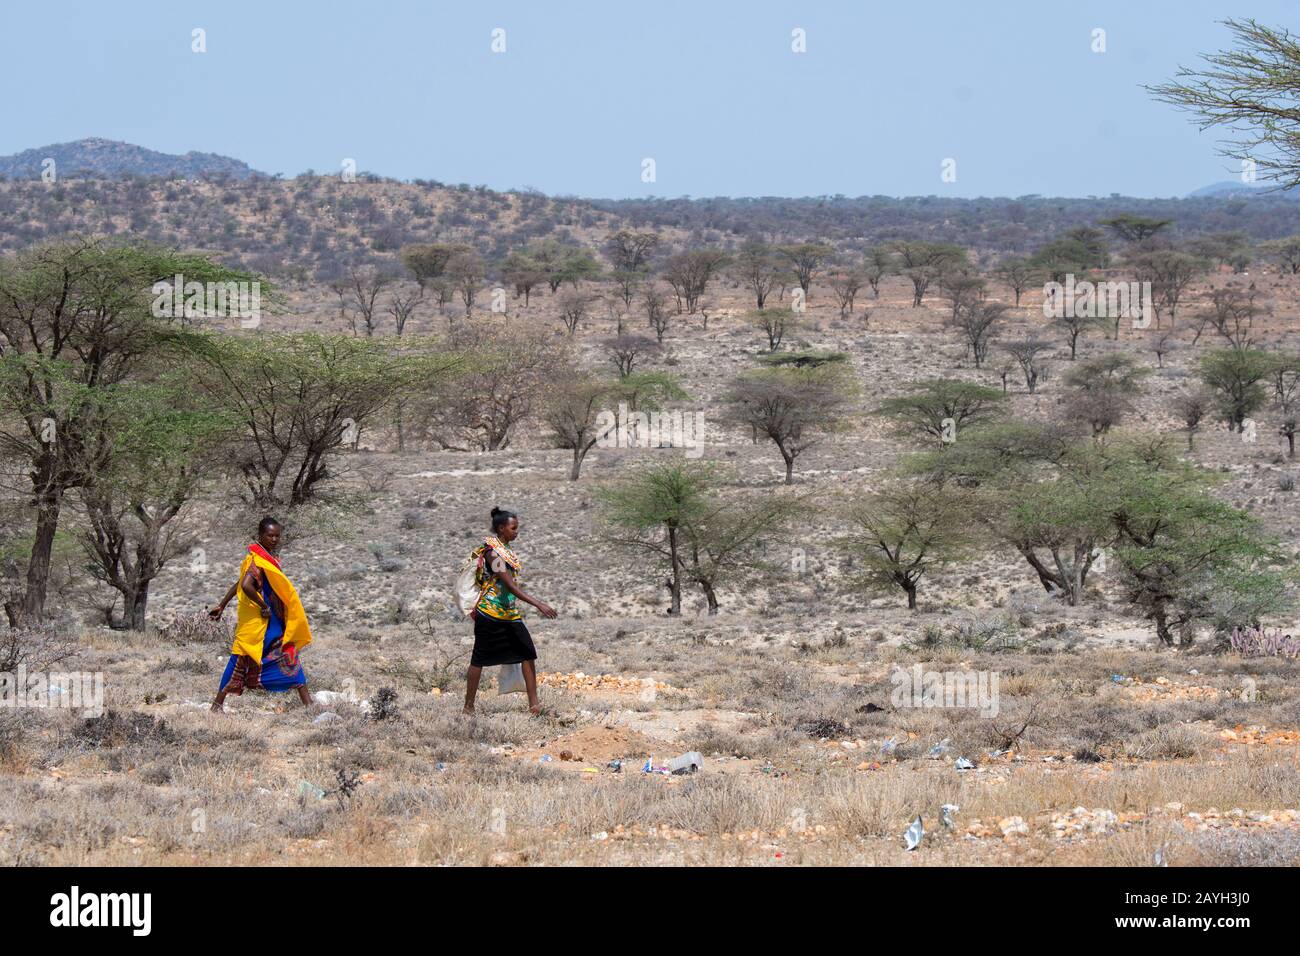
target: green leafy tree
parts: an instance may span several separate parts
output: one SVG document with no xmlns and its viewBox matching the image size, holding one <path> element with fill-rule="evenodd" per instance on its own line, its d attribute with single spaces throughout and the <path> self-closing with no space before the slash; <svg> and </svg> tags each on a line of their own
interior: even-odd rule
<svg viewBox="0 0 1300 956">
<path fill-rule="evenodd" d="M 918 583 L 927 573 L 950 564 L 965 554 L 971 547 L 969 509 L 954 487 L 926 481 L 911 480 L 897 483 L 865 497 L 853 506 L 849 518 L 855 534 L 839 544 L 864 567 L 859 580 L 872 589 L 901 589 L 906 596 L 908 609 L 916 611 Z"/>
<path fill-rule="evenodd" d="M 188 322 L 186 316 L 157 315 L 155 285 L 182 275 L 186 283 L 258 282 L 254 276 L 221 267 L 200 256 L 92 239 L 78 239 L 34 248 L 0 261 L 0 397 L 6 413 L 0 423 L 0 446 L 27 463 L 36 520 L 22 594 L 6 603 L 10 624 L 38 622 L 44 614 L 54 541 L 66 495 L 103 467 L 110 452 L 101 427 L 110 395 L 153 355 L 168 332 Z"/>
</svg>

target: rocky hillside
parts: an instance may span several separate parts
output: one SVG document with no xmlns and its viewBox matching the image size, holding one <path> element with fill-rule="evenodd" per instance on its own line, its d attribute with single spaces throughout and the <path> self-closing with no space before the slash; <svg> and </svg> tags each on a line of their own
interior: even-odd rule
<svg viewBox="0 0 1300 956">
<path fill-rule="evenodd" d="M 130 176 L 199 179 L 247 179 L 262 175 L 240 160 L 216 154 L 191 151 L 182 155 L 168 154 L 127 143 L 99 138 L 86 138 L 77 141 L 43 146 L 0 158 L 0 177 L 15 180 L 41 179 L 46 159 L 53 159 L 56 177 L 66 179 L 116 179 Z"/>
</svg>

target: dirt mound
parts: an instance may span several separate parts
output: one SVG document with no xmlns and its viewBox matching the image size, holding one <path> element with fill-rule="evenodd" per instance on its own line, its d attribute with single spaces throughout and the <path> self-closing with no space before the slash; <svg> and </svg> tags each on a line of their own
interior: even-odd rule
<svg viewBox="0 0 1300 956">
<path fill-rule="evenodd" d="M 655 744 L 638 732 L 626 729 L 594 726 L 589 726 L 545 742 L 539 747 L 524 751 L 519 754 L 537 761 L 548 755 L 553 763 L 572 767 L 595 766 L 602 768 L 612 760 L 621 759 L 643 758 L 651 754 Z"/>
</svg>

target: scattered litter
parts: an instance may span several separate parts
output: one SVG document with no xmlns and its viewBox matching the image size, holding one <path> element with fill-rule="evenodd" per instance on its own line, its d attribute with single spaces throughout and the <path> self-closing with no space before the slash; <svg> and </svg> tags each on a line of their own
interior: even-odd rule
<svg viewBox="0 0 1300 956">
<path fill-rule="evenodd" d="M 324 799 L 326 792 L 321 788 L 313 784 L 306 780 L 300 780 L 297 787 L 297 793 L 299 797 L 311 797 L 318 800 Z"/>
<path fill-rule="evenodd" d="M 548 754 L 544 754 L 539 758 L 539 762 L 552 762 L 553 758 Z"/>
<path fill-rule="evenodd" d="M 872 702 L 869 702 L 856 708 L 856 713 L 874 713 L 881 712 L 885 709 L 883 707 Z"/>
<path fill-rule="evenodd" d="M 437 762 L 435 765 L 435 769 L 440 772 L 445 772 L 447 768 L 447 764 L 444 762 Z"/>
<path fill-rule="evenodd" d="M 330 711 L 328 711 L 318 715 L 312 722 L 314 724 L 322 724 L 329 723 L 333 721 L 337 721 L 341 719 L 338 714 Z"/>
<path fill-rule="evenodd" d="M 607 765 L 608 768 L 615 773 L 620 773 L 622 769 L 622 760 L 611 760 Z"/>
<path fill-rule="evenodd" d="M 955 767 L 957 771 L 965 771 L 974 769 L 976 765 L 969 758 L 963 757 L 958 757 L 955 762 Z"/>
<path fill-rule="evenodd" d="M 906 848 L 910 851 L 915 850 L 920 844 L 925 833 L 923 825 L 922 818 L 918 815 L 912 823 L 906 830 L 903 835 L 906 842 Z"/>
<path fill-rule="evenodd" d="M 945 738 L 937 743 L 927 752 L 926 757 L 930 759 L 939 759 L 948 753 L 950 749 L 950 738 Z"/>
<path fill-rule="evenodd" d="M 953 814 L 957 813 L 960 809 L 958 805 L 946 803 L 941 806 L 941 821 L 944 827 L 951 830 L 955 828 L 955 822 L 953 818 Z"/>
<path fill-rule="evenodd" d="M 591 838 L 594 841 L 603 841 L 609 838 L 609 834 L 605 831 L 601 831 L 592 835 Z"/>
<path fill-rule="evenodd" d="M 670 760 L 667 765 L 667 770 L 674 775 L 679 775 L 698 772 L 702 767 L 702 755 L 696 751 L 691 751 Z"/>
<path fill-rule="evenodd" d="M 313 701 L 324 706 L 332 707 L 342 703 L 348 703 L 351 699 L 348 695 L 341 692 L 325 690 L 321 690 L 312 692 Z"/>
</svg>

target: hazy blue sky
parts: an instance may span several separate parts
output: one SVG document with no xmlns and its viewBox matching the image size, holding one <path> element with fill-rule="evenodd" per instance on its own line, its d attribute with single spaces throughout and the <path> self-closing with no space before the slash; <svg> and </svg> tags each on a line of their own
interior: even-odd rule
<svg viewBox="0 0 1300 956">
<path fill-rule="evenodd" d="M 1215 139 L 1141 89 L 1229 43 L 1223 17 L 1248 15 L 1270 25 L 1300 27 L 1295 0 L 1091 0 L 910 0 L 835 2 L 540 0 L 509 2 L 225 0 L 6 3 L 0 33 L 0 154 L 94 135 L 168 151 L 206 150 L 235 156 L 268 173 L 337 172 L 345 156 L 377 174 L 592 196 L 952 194 L 957 195 L 1178 195 L 1239 172 L 1214 152 Z M 191 30 L 206 30 L 207 53 L 191 53 Z M 807 53 L 791 52 L 793 29 L 806 30 Z M 656 160 L 656 183 L 641 182 L 642 159 Z M 941 163 L 956 159 L 956 183 L 941 182 Z M 1092 52 L 1092 30 L 1106 29 L 1106 53 Z M 493 29 L 505 29 L 506 53 L 491 52 Z"/>
</svg>

